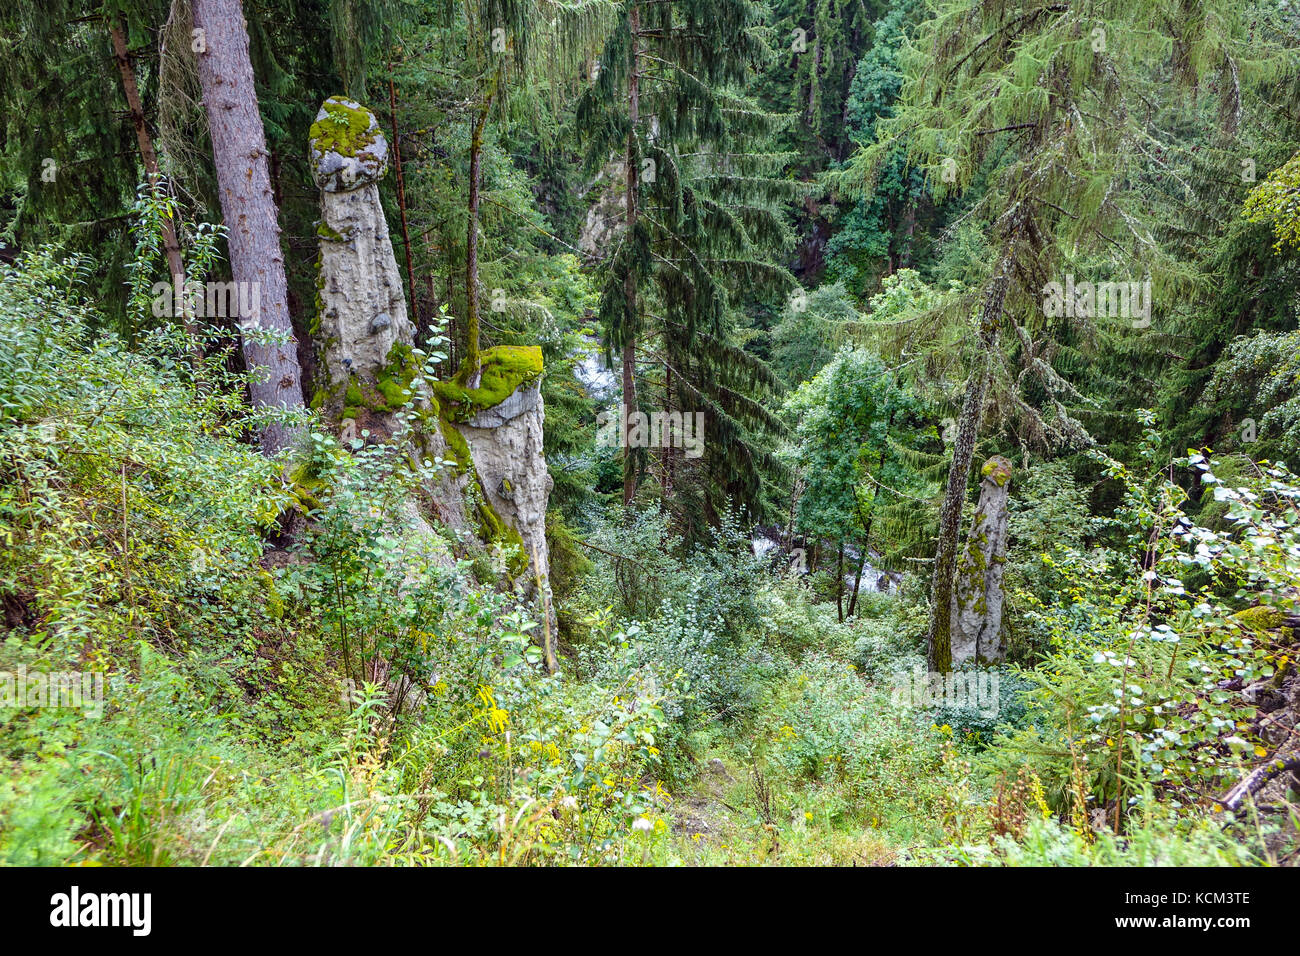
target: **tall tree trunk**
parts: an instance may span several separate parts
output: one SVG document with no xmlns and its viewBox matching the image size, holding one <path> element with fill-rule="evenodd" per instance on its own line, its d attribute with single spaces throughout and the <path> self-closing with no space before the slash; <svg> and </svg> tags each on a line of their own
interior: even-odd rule
<svg viewBox="0 0 1300 956">
<path fill-rule="evenodd" d="M 794 545 L 794 524 L 798 503 L 803 491 L 804 482 L 800 474 L 796 472 L 793 480 L 791 492 L 787 523 L 785 529 L 782 544 L 788 551 Z M 807 562 L 805 553 L 805 567 Z"/>
<path fill-rule="evenodd" d="M 837 608 L 838 620 L 841 624 L 844 619 L 843 596 L 843 575 L 844 543 L 842 540 L 839 544 L 836 574 L 837 582 L 836 592 L 837 598 Z"/>
<path fill-rule="evenodd" d="M 907 201 L 904 214 L 904 238 L 899 254 L 899 268 L 910 268 L 912 264 L 914 248 L 914 235 L 917 222 L 917 212 L 916 201 L 914 197 Z"/>
<path fill-rule="evenodd" d="M 953 660 L 958 664 L 971 659 L 981 663 L 1002 660 L 1006 654 L 1002 639 L 1003 578 L 1005 567 L 1008 526 L 1008 502 L 1013 466 L 1009 459 L 995 454 L 983 467 L 979 500 L 963 554 L 957 563 L 952 611 L 951 647 Z"/>
<path fill-rule="evenodd" d="M 867 517 L 861 555 L 856 571 L 854 584 L 846 617 L 854 616 L 858 599 L 861 580 L 869 554 L 869 545 L 872 522 L 874 521 L 874 506 L 873 512 Z"/>
<path fill-rule="evenodd" d="M 820 33 L 814 40 L 814 48 L 810 73 L 810 83 L 808 96 L 807 109 L 808 120 L 810 128 L 816 133 L 818 129 L 817 116 L 815 115 L 819 73 L 822 57 Z"/>
<path fill-rule="evenodd" d="M 273 332 L 281 341 L 263 345 L 255 334 L 243 336 L 243 353 L 250 373 L 249 390 L 254 407 L 272 409 L 302 409 L 303 391 L 294 335 L 288 310 L 286 278 L 276 208 L 271 190 L 264 130 L 258 104 L 247 36 L 240 0 L 193 0 L 194 24 L 204 48 L 197 54 L 199 79 L 210 130 L 223 219 L 227 226 L 232 279 L 257 292 L 252 316 L 240 316 L 242 327 Z M 270 457 L 292 444 L 295 431 L 278 422 L 268 423 L 261 437 L 262 451 Z"/>
<path fill-rule="evenodd" d="M 951 670 L 951 611 L 955 565 L 962 509 L 986 393 L 992 353 L 996 347 L 1006 294 L 1009 287 L 1012 267 L 1012 251 L 1009 243 L 986 290 L 980 317 L 979 338 L 974 367 L 970 372 L 954 443 L 953 455 L 940 517 L 938 542 L 933 571 L 931 598 L 931 618 L 927 636 L 927 659 L 930 670 L 945 673 Z"/>
<path fill-rule="evenodd" d="M 624 475 L 623 492 L 624 507 L 630 507 L 636 491 L 635 455 L 631 443 L 633 415 L 638 411 L 635 379 L 636 337 L 635 321 L 639 311 L 635 264 L 629 261 L 624 283 L 625 305 L 622 334 L 622 401 L 624 409 L 623 462 Z M 639 5 L 633 4 L 629 14 L 629 28 L 631 35 L 629 88 L 629 128 L 626 152 L 626 220 L 625 241 L 632 242 L 637 218 L 639 200 L 636 132 L 639 119 Z"/>
<path fill-rule="evenodd" d="M 390 60 L 389 73 L 390 109 L 393 133 L 393 153 L 397 187 L 397 197 L 399 209 L 410 299 L 410 313 L 414 328 L 421 329 L 419 315 L 415 276 L 409 230 L 405 194 L 405 190 L 397 112 L 397 102 L 395 86 L 392 76 L 392 64 Z"/>
<path fill-rule="evenodd" d="M 862 577 L 869 553 L 868 548 L 864 546 L 857 564 L 853 587 L 851 591 L 847 616 L 851 618 L 855 613 L 860 587 Z"/>
<path fill-rule="evenodd" d="M 877 498 L 879 490 L 872 494 L 872 503 L 866 515 L 862 514 L 860 505 L 855 502 L 860 522 L 864 528 L 862 548 L 847 616 L 852 617 L 855 612 L 862 574 L 869 555 L 869 545 Z M 896 415 L 896 409 L 891 408 L 886 425 L 885 442 L 877 462 L 877 473 L 881 472 L 889 451 L 888 437 L 891 431 Z"/>
<path fill-rule="evenodd" d="M 478 286 L 478 244 L 482 148 L 484 130 L 501 76 L 501 68 L 497 67 L 472 131 L 470 152 L 466 269 L 466 351 L 463 365 L 467 370 L 467 383 L 469 387 L 478 387 L 480 368 L 479 344 L 480 322 Z"/>
<path fill-rule="evenodd" d="M 486 119 L 486 108 L 476 121 L 472 131 L 470 150 L 466 269 L 466 351 L 464 361 L 470 387 L 476 387 L 479 373 L 478 231 L 479 207 L 479 185 L 483 130 Z"/>
<path fill-rule="evenodd" d="M 672 498 L 672 487 L 676 482 L 676 464 L 677 450 L 672 441 L 666 441 L 663 447 L 663 497 Z M 664 411 L 671 411 L 676 407 L 672 402 L 672 366 L 665 362 L 663 366 L 663 379 L 664 383 L 663 394 Z M 686 416 L 684 411 L 681 416 Z"/>
<path fill-rule="evenodd" d="M 126 100 L 151 192 L 155 200 L 160 196 L 161 176 L 157 155 L 147 128 L 143 107 L 122 28 L 116 22 L 110 21 L 109 30 Z M 186 279 L 182 255 L 172 217 L 168 215 L 162 219 L 162 240 L 169 273 L 174 289 L 180 289 Z M 197 331 L 187 298 L 182 295 L 175 302 L 184 327 L 193 340 L 193 351 L 195 359 L 201 357 L 201 347 L 197 339 Z"/>
</svg>

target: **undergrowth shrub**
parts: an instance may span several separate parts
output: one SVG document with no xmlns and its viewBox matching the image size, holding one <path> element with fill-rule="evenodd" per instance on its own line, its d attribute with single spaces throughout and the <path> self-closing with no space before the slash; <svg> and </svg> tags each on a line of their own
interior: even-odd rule
<svg viewBox="0 0 1300 956">
<path fill-rule="evenodd" d="M 758 751 L 769 767 L 775 768 L 790 793 L 803 784 L 818 782 L 835 785 L 835 813 L 855 822 L 877 825 L 888 819 L 922 828 L 941 817 L 943 780 L 949 773 L 942 734 L 919 731 L 907 711 L 891 706 L 889 693 L 867 685 L 853 666 L 819 653 L 807 655 L 777 691 L 759 732 Z"/>
<path fill-rule="evenodd" d="M 1028 676 L 1038 685 L 1026 698 L 1029 710 L 1019 727 L 986 752 L 990 766 L 1003 773 L 1027 764 L 1042 780 L 1049 804 L 1065 820 L 1095 817 L 1122 831 L 1127 816 L 1146 811 L 1147 799 L 1156 799 L 1178 814 L 1200 815 L 1215 807 L 1217 798 L 1271 750 L 1255 729 L 1256 707 L 1239 693 L 1244 687 L 1273 680 L 1293 652 L 1287 631 L 1254 623 L 1282 617 L 1294 604 L 1300 572 L 1300 485 L 1284 467 L 1260 462 L 1229 486 L 1217 477 L 1212 459 L 1194 452 L 1181 462 L 1225 508 L 1217 517 L 1226 530 L 1199 527 L 1186 512 L 1187 492 L 1173 481 L 1170 466 L 1155 467 L 1145 476 L 1104 458 L 1109 475 L 1126 490 L 1123 504 L 1107 522 L 1116 548 L 1090 552 L 1066 551 L 1045 562 L 1045 582 L 1057 582 L 1053 600 L 1026 599 L 1028 613 L 1052 650 Z M 1153 461 L 1159 438 L 1149 430 L 1144 444 Z M 1193 583 L 1187 570 L 1196 569 L 1200 584 Z M 1140 566 L 1131 555 L 1145 555 Z"/>
</svg>

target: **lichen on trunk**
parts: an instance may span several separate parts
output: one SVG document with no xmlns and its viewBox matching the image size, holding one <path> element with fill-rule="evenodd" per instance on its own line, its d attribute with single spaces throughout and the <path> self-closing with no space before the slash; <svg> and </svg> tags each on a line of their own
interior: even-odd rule
<svg viewBox="0 0 1300 956">
<path fill-rule="evenodd" d="M 1012 463 L 1003 456 L 994 456 L 987 461 L 981 471 L 981 493 L 964 550 L 957 564 L 950 615 L 951 652 L 953 665 L 970 660 L 981 663 L 1000 661 L 1006 654 L 1001 635 L 1003 592 L 1002 582 L 1006 557 L 1009 488 L 1012 471 Z"/>
</svg>

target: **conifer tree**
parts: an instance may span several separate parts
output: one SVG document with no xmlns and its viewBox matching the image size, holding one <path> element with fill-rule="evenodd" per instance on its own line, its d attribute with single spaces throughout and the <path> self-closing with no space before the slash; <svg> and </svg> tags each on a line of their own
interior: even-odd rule
<svg viewBox="0 0 1300 956">
<path fill-rule="evenodd" d="M 195 0 L 194 10 L 199 73 L 208 118 L 223 216 L 228 228 L 231 270 L 234 281 L 258 289 L 253 316 L 240 316 L 243 333 L 243 350 L 250 374 L 249 387 L 253 406 L 273 411 L 302 409 L 303 387 L 287 299 L 288 292 L 276 205 L 271 189 L 266 146 L 240 0 Z M 261 441 L 263 452 L 272 457 L 293 443 L 294 430 L 276 418 L 264 425 Z"/>
<path fill-rule="evenodd" d="M 785 135 L 799 143 L 802 162 L 843 161 L 853 144 L 846 123 L 847 102 L 861 56 L 874 35 L 873 20 L 883 15 L 889 5 L 877 0 L 775 0 L 769 15 L 775 55 L 764 74 L 761 86 L 761 99 L 774 108 L 795 114 L 800 120 Z"/>
<path fill-rule="evenodd" d="M 7 120 L 0 128 L 0 207 L 5 208 L 4 241 L 25 249 L 56 241 L 69 250 L 89 254 L 98 262 L 95 290 L 116 329 L 131 338 L 138 330 L 130 325 L 126 308 L 124 263 L 131 258 L 130 212 L 140 180 L 139 165 L 149 166 L 136 135 L 136 109 L 124 99 L 123 76 L 117 65 L 109 28 L 126 24 L 131 42 L 146 46 L 147 30 L 164 16 L 166 4 L 159 0 L 20 0 L 0 7 L 0 36 L 4 36 L 4 56 L 0 58 L 0 106 Z M 141 65 L 138 95 L 143 102 L 152 94 L 154 70 L 146 56 Z"/>
<path fill-rule="evenodd" d="M 1021 343 L 1044 329 L 1043 288 L 1062 268 L 1093 254 L 1120 279 L 1152 281 L 1157 298 L 1187 290 L 1187 274 L 1168 261 L 1134 212 L 1135 198 L 1126 178 L 1147 119 L 1136 95 L 1138 82 L 1163 71 L 1185 87 L 1212 76 L 1231 116 L 1242 95 L 1242 78 L 1288 69 L 1282 51 L 1258 40 L 1248 44 L 1248 3 L 1223 3 L 1206 12 L 1197 4 L 1100 3 L 1088 6 L 1008 0 L 936 0 L 906 63 L 901 101 L 896 115 L 878 122 L 878 140 L 858 156 L 845 180 L 871 184 L 896 143 L 906 143 L 910 161 L 927 167 L 936 197 L 960 192 L 986 174 L 987 188 L 971 215 L 987 224 L 992 265 L 976 302 L 963 296 L 946 309 L 948 321 L 964 322 L 975 312 L 966 378 L 939 527 L 933 574 L 928 652 L 931 669 L 946 671 L 951 667 L 949 620 L 961 511 L 1002 330 L 1009 322 Z M 1040 361 L 1033 366 L 1049 393 L 1070 390 L 1058 374 Z M 1075 421 L 1066 421 L 1066 433 L 1085 434 Z"/>
<path fill-rule="evenodd" d="M 494 112 L 502 116 L 512 93 L 527 97 L 531 86 L 543 77 L 571 74 L 593 46 L 609 15 L 608 5 L 590 0 L 480 0 L 464 6 L 465 56 L 474 101 L 470 122 L 469 166 L 466 199 L 465 322 L 466 349 L 463 369 L 471 384 L 476 383 L 479 370 L 480 309 L 479 278 L 479 245 L 482 162 L 485 128 Z M 453 9 L 446 11 L 453 19 L 462 13 Z"/>
<path fill-rule="evenodd" d="M 623 215 L 615 244 L 604 260 L 600 314 L 608 349 L 620 351 L 624 423 L 623 502 L 630 506 L 647 460 L 635 437 L 633 419 L 640 409 L 637 361 L 646 339 L 657 338 L 661 344 L 653 356 L 663 373 L 662 389 L 665 406 L 704 412 L 708 438 L 707 484 L 752 505 L 761 499 L 761 468 L 775 466 L 775 460 L 748 437 L 751 429 L 780 428 L 777 419 L 752 394 L 778 386 L 772 371 L 732 340 L 739 289 L 754 295 L 793 284 L 788 271 L 763 260 L 756 251 L 781 248 L 789 240 L 777 206 L 797 192 L 793 184 L 774 178 L 781 159 L 756 147 L 755 140 L 770 135 L 780 121 L 743 98 L 738 89 L 768 54 L 757 33 L 762 10 L 749 0 L 668 0 L 646 3 L 623 0 L 620 17 L 600 55 L 598 77 L 577 104 L 577 124 L 586 146 L 586 167 L 592 174 L 616 156 L 623 176 Z M 672 456 L 666 457 L 665 474 L 671 474 Z"/>
</svg>

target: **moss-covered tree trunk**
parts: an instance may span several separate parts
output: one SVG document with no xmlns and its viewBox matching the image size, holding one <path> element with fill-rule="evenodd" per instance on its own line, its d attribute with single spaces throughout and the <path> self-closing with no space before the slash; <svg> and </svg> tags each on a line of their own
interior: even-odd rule
<svg viewBox="0 0 1300 956">
<path fill-rule="evenodd" d="M 959 525 L 987 388 L 991 356 L 997 346 L 998 334 L 1013 265 L 1011 248 L 1009 244 L 986 290 L 979 322 L 979 333 L 974 365 L 970 371 L 955 439 L 945 495 L 940 514 L 939 531 L 931 588 L 931 617 L 927 637 L 927 658 L 930 671 L 947 673 L 952 667 L 951 620 L 954 575 L 959 534 Z"/>
<path fill-rule="evenodd" d="M 295 339 L 288 310 L 286 278 L 277 215 L 268 169 L 268 156 L 240 0 L 193 0 L 196 41 L 202 41 L 197 57 L 199 79 L 210 130 L 222 215 L 228 230 L 229 255 L 233 280 L 257 291 L 252 316 L 239 316 L 244 335 L 242 349 L 250 374 L 250 397 L 255 407 L 267 409 L 302 409 L 303 393 Z M 271 456 L 293 443 L 294 432 L 280 422 L 268 423 L 261 437 L 262 452 Z"/>
<path fill-rule="evenodd" d="M 1004 656 L 1001 634 L 1004 571 L 1008 528 L 1008 505 L 1012 464 L 1006 457 L 992 456 L 982 468 L 981 493 L 964 550 L 956 570 L 951 616 L 951 655 L 955 665 L 971 659 L 980 662 L 1001 661 Z"/>
</svg>

